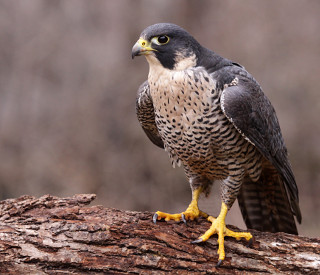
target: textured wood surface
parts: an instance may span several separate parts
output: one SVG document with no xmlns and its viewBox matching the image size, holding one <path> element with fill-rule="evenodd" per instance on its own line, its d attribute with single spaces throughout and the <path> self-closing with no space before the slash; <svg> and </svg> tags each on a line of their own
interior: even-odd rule
<svg viewBox="0 0 320 275">
<path fill-rule="evenodd" d="M 181 222 L 158 222 L 155 226 L 152 222 L 152 214 L 148 212 L 121 211 L 114 209 L 88 205 L 96 196 L 92 194 L 83 194 L 67 198 L 60 198 L 49 196 L 38 198 L 24 196 L 17 199 L 11 199 L 0 202 L 0 274 L 7 274 L 139 274 L 239 274 L 264 273 L 289 274 L 318 274 L 320 267 L 320 239 L 300 237 L 282 233 L 273 234 L 251 231 L 256 239 L 250 249 L 245 241 L 236 241 L 232 239 L 225 239 L 226 259 L 221 267 L 216 270 L 217 256 L 217 248 L 216 237 L 211 238 L 208 242 L 201 244 L 190 244 L 209 227 L 209 223 L 203 219 L 188 222 L 187 226 Z"/>
</svg>

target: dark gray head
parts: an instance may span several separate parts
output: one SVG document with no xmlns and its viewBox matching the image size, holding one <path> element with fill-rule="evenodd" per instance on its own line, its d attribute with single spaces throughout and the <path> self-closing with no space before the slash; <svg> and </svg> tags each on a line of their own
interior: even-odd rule
<svg viewBox="0 0 320 275">
<path fill-rule="evenodd" d="M 202 49 L 201 45 L 184 29 L 174 24 L 166 23 L 159 23 L 148 27 L 141 33 L 140 38 L 134 46 L 132 50 L 132 59 L 136 56 L 143 55 L 154 55 L 162 65 L 164 67 L 168 69 L 173 69 L 177 64 L 178 60 L 185 58 L 191 57 L 195 57 L 195 62 L 197 62 L 198 58 Z"/>
</svg>

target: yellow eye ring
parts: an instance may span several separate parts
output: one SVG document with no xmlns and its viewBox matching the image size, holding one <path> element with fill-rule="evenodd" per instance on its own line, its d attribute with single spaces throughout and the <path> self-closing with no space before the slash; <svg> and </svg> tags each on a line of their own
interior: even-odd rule
<svg viewBox="0 0 320 275">
<path fill-rule="evenodd" d="M 162 36 L 153 37 L 151 40 L 151 42 L 157 45 L 164 45 L 168 43 L 170 39 L 169 38 L 169 37 L 165 35 L 160 35 Z"/>
</svg>

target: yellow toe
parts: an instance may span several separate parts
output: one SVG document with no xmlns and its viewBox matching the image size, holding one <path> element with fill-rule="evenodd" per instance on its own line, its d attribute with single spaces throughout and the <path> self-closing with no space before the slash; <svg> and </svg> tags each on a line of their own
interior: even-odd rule
<svg viewBox="0 0 320 275">
<path fill-rule="evenodd" d="M 200 216 L 206 218 L 208 217 L 208 214 L 198 209 L 198 202 L 199 196 L 203 189 L 199 188 L 194 190 L 193 191 L 193 197 L 191 202 L 188 207 L 184 212 L 175 214 L 171 214 L 159 211 L 156 212 L 153 219 L 154 221 L 158 220 L 165 219 L 165 221 L 173 220 L 176 221 L 183 220 L 184 222 L 187 220 L 193 220 L 199 217 Z"/>
<path fill-rule="evenodd" d="M 181 215 L 182 213 L 173 214 L 165 213 L 166 212 L 157 211 L 156 214 L 157 220 L 165 219 L 165 221 L 167 221 L 172 220 L 177 221 L 181 220 Z"/>
<path fill-rule="evenodd" d="M 221 261 L 225 259 L 224 238 L 226 236 L 233 237 L 237 239 L 235 240 L 241 240 L 239 239 L 244 238 L 249 241 L 252 237 L 251 233 L 245 232 L 235 232 L 226 228 L 225 221 L 225 217 L 227 212 L 227 208 L 225 204 L 223 202 L 222 205 L 221 211 L 218 217 L 216 218 L 209 216 L 208 215 L 207 220 L 211 222 L 212 224 L 208 230 L 201 236 L 200 235 L 199 240 L 203 241 L 203 242 L 208 240 L 213 234 L 218 234 L 218 239 L 217 241 L 219 246 L 218 248 L 219 262 L 219 266 L 221 263 Z"/>
<path fill-rule="evenodd" d="M 191 207 L 193 208 L 187 207 L 189 208 L 185 211 L 181 213 L 171 214 L 159 211 L 156 212 L 154 216 L 154 221 L 163 219 L 166 221 L 172 220 L 177 221 L 184 220 L 182 221 L 189 220 L 193 220 L 201 216 L 202 217 L 207 218 L 208 216 L 209 215 L 204 212 L 199 210 L 197 206 L 196 208 Z"/>
</svg>

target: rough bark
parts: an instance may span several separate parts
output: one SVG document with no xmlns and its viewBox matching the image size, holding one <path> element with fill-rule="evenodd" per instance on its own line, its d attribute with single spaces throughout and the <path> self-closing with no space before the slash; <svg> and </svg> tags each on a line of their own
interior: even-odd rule
<svg viewBox="0 0 320 275">
<path fill-rule="evenodd" d="M 320 239 L 302 237 L 281 233 L 274 234 L 251 231 L 255 237 L 252 247 L 247 247 L 245 241 L 237 241 L 233 239 L 225 239 L 226 259 L 221 267 L 215 268 L 217 261 L 217 244 L 215 236 L 203 244 L 191 244 L 190 241 L 195 239 L 209 227 L 209 223 L 203 219 L 188 222 L 187 226 L 181 222 L 158 222 L 155 226 L 152 222 L 152 214 L 147 212 L 122 211 L 100 206 L 87 206 L 96 196 L 91 194 L 87 195 L 82 194 L 67 198 L 59 198 L 46 195 L 40 198 L 25 196 L 0 202 L 0 273 L 13 274 L 122 274 L 130 273 L 157 274 L 171 273 L 176 274 L 220 274 L 283 273 L 298 274 L 307 273 L 311 274 L 319 272 L 320 266 Z"/>
</svg>

